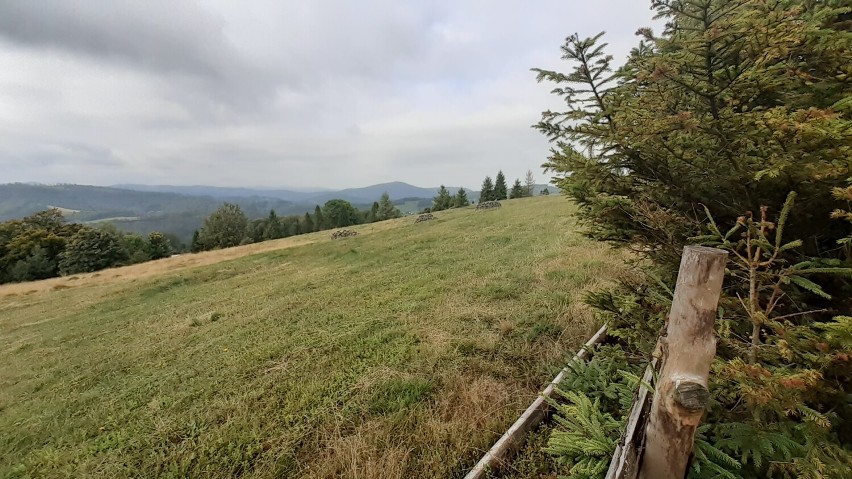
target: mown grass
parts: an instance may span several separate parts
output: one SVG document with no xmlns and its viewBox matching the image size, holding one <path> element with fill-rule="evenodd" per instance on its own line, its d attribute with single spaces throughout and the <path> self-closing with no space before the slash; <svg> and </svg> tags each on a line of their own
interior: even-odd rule
<svg viewBox="0 0 852 479">
<path fill-rule="evenodd" d="M 437 213 L 438 220 L 414 225 L 412 217 L 358 228 L 363 235 L 333 242 L 318 234 L 305 245 L 281 243 L 282 248 L 195 267 L 115 279 L 109 270 L 90 282 L 66 279 L 73 288 L 18 288 L 0 299 L 0 477 L 359 477 L 461 477 L 536 395 L 597 325 L 580 299 L 585 291 L 613 278 L 620 260 L 606 247 L 584 239 L 576 231 L 570 203 L 556 196 L 507 201 L 501 210 L 477 212 L 471 209 Z"/>
</svg>

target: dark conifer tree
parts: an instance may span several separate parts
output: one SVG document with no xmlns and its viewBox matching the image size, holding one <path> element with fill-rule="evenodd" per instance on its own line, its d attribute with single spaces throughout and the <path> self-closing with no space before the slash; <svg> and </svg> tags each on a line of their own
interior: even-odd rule
<svg viewBox="0 0 852 479">
<path fill-rule="evenodd" d="M 459 189 L 453 199 L 454 207 L 464 207 L 469 205 L 470 203 L 464 188 L 459 188 Z"/>
<path fill-rule="evenodd" d="M 314 231 L 323 231 L 326 227 L 322 209 L 319 205 L 316 205 L 314 213 Z"/>
<path fill-rule="evenodd" d="M 444 185 L 441 185 L 437 196 L 433 198 L 433 206 L 431 207 L 431 211 L 438 211 L 445 210 L 451 208 L 454 204 L 453 199 Z"/>
<path fill-rule="evenodd" d="M 479 202 L 481 203 L 486 201 L 490 201 L 494 200 L 494 186 L 492 180 L 490 176 L 486 176 L 482 184 L 481 189 Z"/>
<path fill-rule="evenodd" d="M 505 177 L 501 169 L 498 173 L 495 180 L 493 199 L 498 201 L 507 199 L 507 186 Z"/>
<path fill-rule="evenodd" d="M 511 187 L 509 198 L 513 199 L 520 198 L 526 196 L 525 190 L 521 183 L 519 179 L 516 179 L 514 183 L 512 189 Z"/>
<path fill-rule="evenodd" d="M 379 221 L 400 217 L 402 212 L 392 203 L 387 192 L 384 192 L 378 203 L 378 209 L 376 215 L 376 220 Z"/>
</svg>

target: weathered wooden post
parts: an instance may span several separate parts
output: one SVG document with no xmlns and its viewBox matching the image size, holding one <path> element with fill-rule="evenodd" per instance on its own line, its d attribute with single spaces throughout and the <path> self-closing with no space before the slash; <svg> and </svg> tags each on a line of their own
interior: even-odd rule
<svg viewBox="0 0 852 479">
<path fill-rule="evenodd" d="M 708 381 L 711 364 L 715 354 L 714 324 L 727 260 L 727 252 L 718 249 L 696 246 L 686 246 L 683 252 L 665 337 L 661 339 L 663 347 L 663 361 L 650 411 L 645 437 L 645 446 L 639 473 L 639 479 L 684 479 L 694 442 L 694 434 L 704 412 L 709 396 Z"/>
</svg>

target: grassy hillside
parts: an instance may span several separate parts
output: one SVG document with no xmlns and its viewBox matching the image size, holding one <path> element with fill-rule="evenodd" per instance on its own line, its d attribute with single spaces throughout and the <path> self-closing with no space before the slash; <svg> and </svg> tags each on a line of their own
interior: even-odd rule
<svg viewBox="0 0 852 479">
<path fill-rule="evenodd" d="M 507 201 L 501 210 L 477 212 L 472 209 L 436 213 L 438 220 L 414 225 L 412 217 L 356 227 L 361 236 L 331 242 L 325 232 L 204 254 L 183 256 L 89 275 L 0 287 L 0 477 L 357 477 L 362 478 L 461 477 L 528 404 L 596 325 L 579 298 L 617 273 L 618 258 L 611 251 L 576 234 L 571 205 L 562 198 L 544 197 Z"/>
</svg>

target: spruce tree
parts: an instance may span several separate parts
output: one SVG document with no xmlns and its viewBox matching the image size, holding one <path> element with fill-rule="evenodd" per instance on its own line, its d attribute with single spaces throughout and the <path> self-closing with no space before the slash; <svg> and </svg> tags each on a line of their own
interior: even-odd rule
<svg viewBox="0 0 852 479">
<path fill-rule="evenodd" d="M 323 231 L 326 227 L 322 209 L 319 205 L 316 205 L 314 213 L 314 231 Z"/>
<path fill-rule="evenodd" d="M 441 185 L 437 196 L 433 198 L 433 205 L 430 210 L 434 212 L 444 210 L 451 208 L 454 204 L 453 199 L 449 192 L 444 185 Z"/>
<path fill-rule="evenodd" d="M 469 205 L 470 203 L 464 188 L 459 188 L 454 198 L 453 202 L 455 207 L 464 207 Z"/>
<path fill-rule="evenodd" d="M 374 201 L 369 211 L 366 212 L 365 219 L 365 223 L 370 223 L 378 221 L 379 203 Z"/>
<path fill-rule="evenodd" d="M 727 249 L 731 254 L 717 321 L 719 345 L 709 388 L 713 396 L 700 439 L 707 449 L 696 449 L 696 463 L 704 473 L 726 478 L 845 477 L 852 462 L 852 421 L 846 400 L 852 392 L 852 363 L 840 337 L 852 334 L 852 324 L 839 314 L 849 310 L 852 253 L 844 244 L 849 226 L 830 217 L 843 206 L 833 194 L 845 188 L 850 177 L 850 134 L 852 95 L 849 83 L 852 47 L 848 1 L 659 0 L 652 3 L 667 25 L 660 36 L 645 28 L 625 67 L 615 72 L 600 35 L 590 38 L 568 36 L 561 57 L 573 64 L 568 74 L 538 69 L 538 79 L 553 82 L 568 108 L 564 111 L 545 111 L 537 127 L 556 143 L 546 167 L 557 174 L 556 184 L 580 206 L 580 214 L 591 236 L 628 245 L 641 258 L 653 282 L 632 278 L 617 287 L 588 297 L 605 314 L 618 346 L 633 355 L 650 354 L 661 328 L 683 245 L 699 242 Z"/>
<path fill-rule="evenodd" d="M 278 217 L 274 210 L 270 210 L 270 212 L 267 218 L 265 226 L 265 230 L 263 233 L 263 239 L 266 240 L 275 239 L 283 237 L 282 226 Z"/>
<path fill-rule="evenodd" d="M 379 221 L 401 217 L 401 212 L 391 201 L 387 192 L 382 194 L 382 195 L 378 203 L 378 207 L 376 215 L 376 219 Z"/>
<path fill-rule="evenodd" d="M 519 179 L 516 179 L 510 191 L 509 198 L 513 199 L 520 198 L 527 196 L 526 192 Z"/>
<path fill-rule="evenodd" d="M 190 245 L 190 252 L 195 253 L 199 252 L 204 250 L 204 246 L 201 242 L 200 237 L 199 230 L 194 230 L 191 240 Z"/>
<path fill-rule="evenodd" d="M 315 229 L 313 220 L 310 213 L 306 212 L 303 219 L 303 224 L 302 231 L 305 233 L 313 232 Z"/>
<path fill-rule="evenodd" d="M 494 188 L 493 199 L 498 201 L 500 200 L 504 200 L 508 198 L 507 186 L 505 177 L 501 169 L 496 176 Z"/>
<path fill-rule="evenodd" d="M 482 184 L 481 189 L 479 201 L 481 203 L 486 201 L 490 201 L 494 200 L 494 186 L 492 180 L 490 176 L 486 176 Z"/>
</svg>

